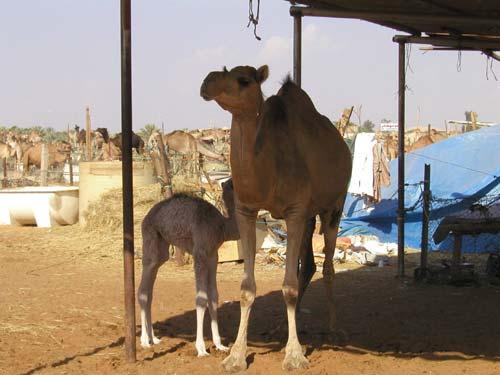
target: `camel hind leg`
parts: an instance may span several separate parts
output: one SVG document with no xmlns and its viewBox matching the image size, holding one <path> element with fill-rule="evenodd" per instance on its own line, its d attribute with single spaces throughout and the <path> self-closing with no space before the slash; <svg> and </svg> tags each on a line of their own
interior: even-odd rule
<svg viewBox="0 0 500 375">
<path fill-rule="evenodd" d="M 141 347 L 150 347 L 151 344 L 156 344 L 161 341 L 154 335 L 152 324 L 151 308 L 152 304 L 153 290 L 154 285 L 159 267 L 168 260 L 169 256 L 168 250 L 169 244 L 161 238 L 160 234 L 153 230 L 145 230 L 143 227 L 143 256 L 142 261 L 143 267 L 141 280 L 137 296 L 141 311 Z"/>
<path fill-rule="evenodd" d="M 312 239 L 315 227 L 316 221 L 316 217 L 313 217 L 307 221 L 305 230 L 303 238 L 303 242 L 301 250 L 300 260 L 299 275 L 299 291 L 297 305 L 297 311 L 300 311 L 300 304 L 302 300 L 304 294 L 313 276 L 316 271 L 316 265 L 314 261 L 313 249 L 312 244 Z"/>
<path fill-rule="evenodd" d="M 196 347 L 198 357 L 206 356 L 209 355 L 206 349 L 205 343 L 204 341 L 203 326 L 204 317 L 208 302 L 209 267 L 207 253 L 204 248 L 196 244 L 193 252 L 195 276 L 196 292 L 196 316 L 197 320 L 196 339 L 195 345 Z"/>
<path fill-rule="evenodd" d="M 227 351 L 230 349 L 222 344 L 218 326 L 218 293 L 216 279 L 218 260 L 217 250 L 208 258 L 208 308 L 211 320 L 212 339 L 217 350 L 223 351 Z"/>
<path fill-rule="evenodd" d="M 321 215 L 322 229 L 323 227 L 325 245 L 324 249 L 325 259 L 323 265 L 323 278 L 329 311 L 329 328 L 332 333 L 334 330 L 336 320 L 333 287 L 333 282 L 335 274 L 333 263 L 333 259 L 335 250 L 339 224 L 342 212 L 341 208 L 340 210 L 326 213 Z"/>
</svg>

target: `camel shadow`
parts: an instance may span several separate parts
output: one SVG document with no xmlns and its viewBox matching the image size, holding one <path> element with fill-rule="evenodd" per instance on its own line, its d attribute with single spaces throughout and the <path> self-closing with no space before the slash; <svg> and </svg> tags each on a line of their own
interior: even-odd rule
<svg viewBox="0 0 500 375">
<path fill-rule="evenodd" d="M 298 332 L 301 343 L 306 345 L 308 354 L 316 350 L 340 350 L 355 354 L 373 353 L 397 357 L 418 357 L 430 360 L 468 360 L 480 358 L 492 361 L 500 361 L 500 327 L 494 320 L 500 310 L 499 288 L 484 282 L 479 286 L 462 287 L 416 283 L 412 278 L 396 279 L 396 258 L 391 258 L 389 267 L 367 267 L 337 273 L 335 278 L 336 330 L 333 334 L 327 330 L 328 310 L 321 278 L 314 280 L 305 294 L 298 318 Z M 286 344 L 287 336 L 286 314 L 281 289 L 257 297 L 253 306 L 248 332 L 248 345 L 268 352 L 280 352 Z M 155 330 L 161 337 L 174 337 L 193 342 L 195 338 L 196 316 L 195 309 L 168 318 L 155 324 Z M 219 309 L 219 327 L 225 345 L 235 342 L 240 316 L 239 301 L 222 304 Z M 407 265 L 418 265 L 419 254 L 411 254 L 406 257 Z M 205 339 L 211 340 L 208 313 L 204 325 Z"/>
</svg>

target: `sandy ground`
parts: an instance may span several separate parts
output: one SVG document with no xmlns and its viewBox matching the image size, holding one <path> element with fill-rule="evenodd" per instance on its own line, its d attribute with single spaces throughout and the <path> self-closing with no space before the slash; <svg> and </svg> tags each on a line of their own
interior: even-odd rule
<svg viewBox="0 0 500 375">
<path fill-rule="evenodd" d="M 170 262 L 160 269 L 153 304 L 153 320 L 162 342 L 152 349 L 144 350 L 138 345 L 137 362 L 131 365 L 123 359 L 123 281 L 120 237 L 84 232 L 76 226 L 52 229 L 0 227 L 0 375 L 41 374 L 220 374 L 220 363 L 224 356 L 210 347 L 211 356 L 197 359 L 194 347 L 195 325 L 193 272 L 190 265 L 179 267 Z M 310 369 L 294 373 L 327 374 L 500 374 L 500 326 L 497 321 L 500 310 L 500 288 L 483 283 L 477 287 L 460 287 L 413 284 L 412 279 L 396 280 L 394 265 L 382 268 L 339 265 L 336 280 L 338 331 L 333 337 L 326 333 L 327 309 L 320 275 L 316 275 L 306 295 L 298 323 L 301 342 L 306 346 Z M 258 293 L 249 329 L 248 374 L 280 374 L 287 327 L 276 330 L 285 315 L 280 289 L 283 273 L 281 267 L 259 264 L 256 271 Z M 224 344 L 231 344 L 235 339 L 239 317 L 239 284 L 242 272 L 242 264 L 220 264 L 218 278 L 221 305 L 219 318 Z M 207 343 L 211 343 L 207 319 L 205 332 Z M 140 259 L 136 263 L 136 281 L 140 275 Z M 416 260 L 410 256 L 410 269 Z"/>
</svg>

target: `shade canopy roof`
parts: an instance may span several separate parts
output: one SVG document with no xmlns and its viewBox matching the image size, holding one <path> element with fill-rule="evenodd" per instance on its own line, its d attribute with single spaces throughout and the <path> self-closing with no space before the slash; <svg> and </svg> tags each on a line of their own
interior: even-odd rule
<svg viewBox="0 0 500 375">
<path fill-rule="evenodd" d="M 500 51 L 500 0 L 318 0 L 288 0 L 292 4 L 291 15 L 297 15 L 360 19 L 398 30 L 410 34 L 411 38 L 406 41 L 419 43 L 420 38 L 432 45 L 447 48 Z"/>
</svg>

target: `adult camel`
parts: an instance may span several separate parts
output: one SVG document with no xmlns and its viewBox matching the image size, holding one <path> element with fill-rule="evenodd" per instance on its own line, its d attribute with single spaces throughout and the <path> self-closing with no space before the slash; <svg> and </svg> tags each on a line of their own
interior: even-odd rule
<svg viewBox="0 0 500 375">
<path fill-rule="evenodd" d="M 326 117 L 317 112 L 309 96 L 288 77 L 276 95 L 264 101 L 260 85 L 268 78 L 268 67 L 265 65 L 257 69 L 249 66 L 241 66 L 228 70 L 211 72 L 202 83 L 200 94 L 206 100 L 215 100 L 223 109 L 232 113 L 230 159 L 235 193 L 236 217 L 241 237 L 244 262 L 244 274 L 241 286 L 241 317 L 238 335 L 229 355 L 223 362 L 225 371 L 238 371 L 246 369 L 247 329 L 250 312 L 256 293 L 254 273 L 256 242 L 255 221 L 259 209 L 266 209 L 276 218 L 282 218 L 286 221 L 288 237 L 285 275 L 282 290 L 287 309 L 288 325 L 288 337 L 283 368 L 289 370 L 307 367 L 308 361 L 304 355 L 297 335 L 296 322 L 296 307 L 315 271 L 311 240 L 317 213 L 320 217 L 325 240 L 323 274 L 330 314 L 330 330 L 334 325 L 333 296 L 333 259 L 339 222 L 351 173 L 352 162 L 349 150 L 338 131 Z M 299 276 L 296 270 L 300 258 Z"/>
<path fill-rule="evenodd" d="M 164 135 L 163 138 L 164 145 L 168 147 L 168 149 L 173 150 L 184 155 L 193 155 L 198 156 L 198 152 L 207 157 L 220 161 L 225 161 L 224 156 L 211 150 L 192 135 L 186 132 L 180 130 L 176 130 L 172 132 Z M 150 137 L 148 143 L 152 147 L 156 147 L 156 137 L 158 133 L 154 132 Z"/>
</svg>

